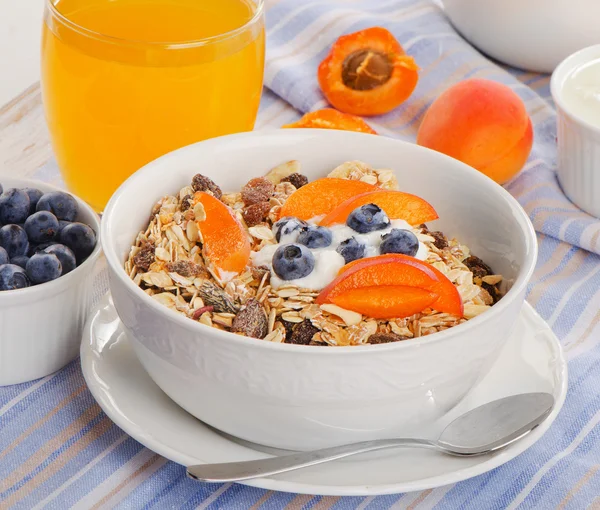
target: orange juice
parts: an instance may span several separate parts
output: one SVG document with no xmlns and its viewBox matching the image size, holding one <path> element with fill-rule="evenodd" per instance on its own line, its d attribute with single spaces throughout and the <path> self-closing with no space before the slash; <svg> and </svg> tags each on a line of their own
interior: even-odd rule
<svg viewBox="0 0 600 510">
<path fill-rule="evenodd" d="M 96 210 L 101 211 L 112 193 L 129 175 L 148 162 L 169 151 L 200 140 L 253 128 L 261 93 L 264 61 L 264 32 L 261 0 L 254 2 L 242 0 L 54 0 L 46 9 L 42 46 L 42 79 L 44 104 L 53 147 L 60 169 L 68 187 L 91 204 Z"/>
</svg>

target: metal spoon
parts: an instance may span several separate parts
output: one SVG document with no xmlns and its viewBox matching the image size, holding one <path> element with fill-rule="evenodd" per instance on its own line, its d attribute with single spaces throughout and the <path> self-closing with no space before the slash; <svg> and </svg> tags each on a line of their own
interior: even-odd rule
<svg viewBox="0 0 600 510">
<path fill-rule="evenodd" d="M 312 451 L 295 453 L 283 456 L 249 461 L 197 465 L 186 468 L 188 476 L 199 481 L 212 482 L 235 482 L 283 473 L 371 451 L 402 447 L 420 447 L 432 449 L 455 456 L 473 456 L 486 454 L 502 448 L 526 435 L 543 421 L 550 413 L 554 404 L 553 395 L 545 393 L 527 393 L 507 397 L 484 404 L 458 417 L 445 428 L 437 440 L 406 438 L 373 440 Z"/>
</svg>

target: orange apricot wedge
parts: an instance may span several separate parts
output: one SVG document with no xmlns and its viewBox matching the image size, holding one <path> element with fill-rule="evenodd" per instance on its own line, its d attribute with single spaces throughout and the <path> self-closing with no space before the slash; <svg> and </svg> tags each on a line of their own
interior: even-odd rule
<svg viewBox="0 0 600 510">
<path fill-rule="evenodd" d="M 334 297 L 332 301 L 336 305 L 348 310 L 351 310 L 376 319 L 399 318 L 408 317 L 420 312 L 434 303 L 440 297 L 434 292 L 416 287 L 391 285 L 385 286 L 362 287 L 348 290 Z"/>
<path fill-rule="evenodd" d="M 364 120 L 359 117 L 341 112 L 331 108 L 325 108 L 307 113 L 296 122 L 284 125 L 283 128 L 316 128 L 342 130 L 353 131 L 372 134 L 378 134 Z"/>
<path fill-rule="evenodd" d="M 438 216 L 434 208 L 427 202 L 418 196 L 398 191 L 379 190 L 362 194 L 351 198 L 341 204 L 333 210 L 318 223 L 322 226 L 328 226 L 340 223 L 345 223 L 347 218 L 353 210 L 364 205 L 371 203 L 378 205 L 387 215 L 391 219 L 401 219 L 412 225 L 417 225 L 435 220 Z"/>
<path fill-rule="evenodd" d="M 335 280 L 322 290 L 316 300 L 317 305 L 334 301 L 337 296 L 349 290 L 366 287 L 387 286 L 404 286 L 420 288 L 436 293 L 439 297 L 431 304 L 432 308 L 439 312 L 443 312 L 462 317 L 463 313 L 462 301 L 457 289 L 445 275 L 428 263 L 409 256 L 398 254 L 387 254 L 353 261 L 342 268 Z"/>
<path fill-rule="evenodd" d="M 205 212 L 205 220 L 196 222 L 202 236 L 204 256 L 218 269 L 220 278 L 227 279 L 228 274 L 242 272 L 248 264 L 251 250 L 249 239 L 244 228 L 227 206 L 212 195 L 204 192 L 195 192 L 193 199 L 193 207 L 201 202 Z"/>
<path fill-rule="evenodd" d="M 354 196 L 379 189 L 375 186 L 361 181 L 335 178 L 323 178 L 311 182 L 303 186 L 289 196 L 285 203 L 282 207 L 280 213 L 280 217 L 291 216 L 304 220 L 310 219 L 316 216 L 327 214 L 344 202 Z"/>
</svg>

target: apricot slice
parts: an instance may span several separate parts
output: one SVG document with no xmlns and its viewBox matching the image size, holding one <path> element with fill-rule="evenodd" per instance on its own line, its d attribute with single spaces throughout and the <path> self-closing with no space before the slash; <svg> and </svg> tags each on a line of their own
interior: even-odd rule
<svg viewBox="0 0 600 510">
<path fill-rule="evenodd" d="M 296 122 L 284 125 L 283 128 L 317 128 L 341 130 L 353 131 L 374 134 L 378 134 L 364 120 L 356 116 L 340 112 L 331 108 L 326 108 L 307 113 Z"/>
<path fill-rule="evenodd" d="M 282 207 L 280 214 L 281 217 L 290 216 L 296 217 L 300 219 L 307 220 L 330 212 L 342 203 L 354 196 L 379 189 L 375 186 L 361 181 L 335 178 L 323 178 L 310 182 L 291 194 Z"/>
<path fill-rule="evenodd" d="M 389 31 L 381 27 L 372 27 L 347 35 L 341 36 L 333 45 L 328 55 L 320 64 L 318 70 L 318 81 L 325 97 L 338 110 L 351 114 L 369 116 L 387 113 L 403 103 L 412 93 L 418 81 L 418 67 L 412 57 L 406 55 L 402 47 Z"/>
<path fill-rule="evenodd" d="M 251 249 L 248 237 L 244 228 L 226 205 L 212 195 L 204 192 L 195 192 L 193 199 L 193 205 L 202 204 L 205 212 L 205 220 L 196 222 L 202 236 L 204 256 L 218 269 L 220 278 L 227 279 L 229 273 L 240 273 L 248 265 Z"/>
<path fill-rule="evenodd" d="M 333 303 L 345 309 L 354 311 L 369 317 L 379 319 L 408 317 L 420 312 L 434 303 L 440 297 L 434 292 L 416 287 L 392 285 L 388 286 L 380 286 L 364 287 L 348 290 L 334 297 Z"/>
<path fill-rule="evenodd" d="M 426 201 L 415 195 L 398 191 L 390 191 L 382 190 L 362 194 L 351 198 L 341 204 L 318 223 L 323 226 L 327 226 L 345 222 L 351 212 L 355 209 L 366 204 L 373 203 L 379 206 L 387 215 L 391 219 L 401 219 L 412 225 L 416 225 L 435 220 L 438 216 L 434 208 Z"/>
<path fill-rule="evenodd" d="M 317 304 L 333 302 L 336 296 L 349 290 L 363 287 L 386 286 L 404 286 L 415 287 L 435 292 L 439 297 L 430 306 L 437 311 L 449 313 L 461 317 L 463 313 L 462 301 L 457 289 L 445 275 L 428 263 L 405 255 L 397 254 L 387 254 L 363 259 L 349 263 L 340 270 L 336 279 L 323 289 L 316 300 Z"/>
</svg>

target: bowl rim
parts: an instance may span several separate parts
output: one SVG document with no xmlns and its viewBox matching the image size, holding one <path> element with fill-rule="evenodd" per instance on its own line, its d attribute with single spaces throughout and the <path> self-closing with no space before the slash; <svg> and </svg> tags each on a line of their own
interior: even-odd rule
<svg viewBox="0 0 600 510">
<path fill-rule="evenodd" d="M 91 271 L 94 265 L 99 257 L 102 250 L 101 235 L 101 224 L 99 215 L 85 202 L 81 198 L 69 191 L 43 181 L 25 178 L 13 177 L 8 175 L 0 176 L 1 183 L 19 183 L 17 184 L 10 184 L 4 188 L 19 187 L 23 188 L 28 187 L 38 188 L 45 193 L 55 191 L 65 192 L 72 196 L 77 202 L 79 209 L 87 212 L 90 218 L 93 218 L 93 225 L 90 225 L 95 232 L 96 236 L 96 245 L 93 251 L 83 263 L 67 274 L 49 282 L 24 288 L 0 292 L 0 307 L 5 303 L 8 305 L 14 305 L 16 297 L 20 300 L 27 300 L 32 297 L 42 297 L 42 295 L 55 294 L 76 283 L 79 274 L 85 271 Z"/>
<path fill-rule="evenodd" d="M 374 137 L 370 134 L 345 131 L 301 128 L 292 130 L 271 129 L 226 135 L 195 143 L 168 153 L 145 165 L 133 174 L 115 191 L 104 210 L 101 226 L 101 242 L 110 271 L 124 286 L 125 290 L 155 311 L 188 330 L 197 334 L 198 340 L 210 332 L 214 337 L 249 348 L 282 350 L 299 354 L 312 354 L 316 352 L 328 355 L 338 353 L 346 355 L 379 352 L 390 350 L 418 348 L 423 345 L 436 343 L 464 333 L 501 314 L 525 289 L 534 271 L 537 260 L 538 246 L 534 228 L 528 216 L 516 199 L 501 186 L 488 177 L 471 167 L 451 157 L 416 144 L 388 137 L 377 137 L 386 143 L 410 146 L 410 150 L 427 152 L 433 160 L 437 159 L 441 166 L 448 163 L 460 166 L 476 181 L 489 192 L 497 194 L 509 204 L 515 221 L 522 226 L 521 231 L 529 250 L 512 286 L 502 299 L 483 314 L 446 330 L 422 337 L 418 342 L 404 341 L 373 345 L 341 346 L 326 350 L 321 346 L 299 345 L 267 342 L 260 339 L 250 338 L 214 328 L 192 320 L 164 306 L 147 294 L 135 284 L 126 272 L 114 246 L 111 235 L 113 211 L 129 190 L 137 188 L 137 182 L 143 180 L 145 172 L 157 165 L 161 165 L 175 154 L 196 151 L 198 147 L 209 148 L 213 145 L 226 143 L 226 140 L 235 140 L 268 136 L 297 138 L 296 144 L 314 136 L 337 138 L 359 138 Z"/>
<path fill-rule="evenodd" d="M 600 44 L 595 44 L 581 49 L 571 54 L 561 61 L 552 73 L 550 81 L 550 90 L 552 98 L 554 102 L 562 112 L 574 122 L 595 133 L 600 134 L 600 126 L 596 126 L 572 111 L 572 109 L 564 102 L 562 89 L 564 82 L 574 69 L 588 62 L 595 57 L 595 59 L 600 59 Z"/>
</svg>

